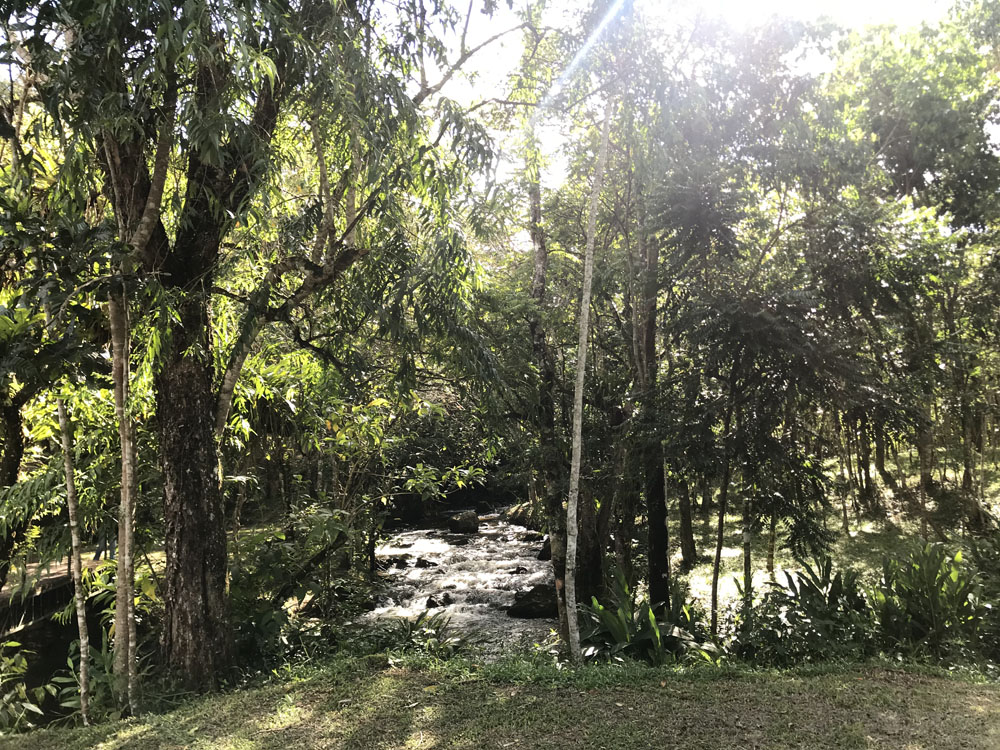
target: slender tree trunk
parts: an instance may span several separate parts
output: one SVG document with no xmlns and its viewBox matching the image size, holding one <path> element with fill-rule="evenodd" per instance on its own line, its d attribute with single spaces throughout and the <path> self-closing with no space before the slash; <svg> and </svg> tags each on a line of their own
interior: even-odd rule
<svg viewBox="0 0 1000 750">
<path fill-rule="evenodd" d="M 752 518 L 750 497 L 744 494 L 742 505 L 742 515 L 743 529 L 742 533 L 743 549 L 744 596 L 743 607 L 744 623 L 749 626 L 752 613 L 753 593 L 752 560 L 753 518 Z"/>
<path fill-rule="evenodd" d="M 658 356 L 656 347 L 658 282 L 658 244 L 646 237 L 646 229 L 640 194 L 640 213 L 638 237 L 639 250 L 644 262 L 640 324 L 639 371 L 643 403 L 643 419 L 648 436 L 644 456 L 645 496 L 648 522 L 647 532 L 649 600 L 651 604 L 661 604 L 668 610 L 670 606 L 670 580 L 666 499 L 667 484 L 664 474 L 663 448 L 657 435 L 659 419 L 657 397 Z"/>
<path fill-rule="evenodd" d="M 80 649 L 80 706 L 83 725 L 89 725 L 89 636 L 86 615 L 86 597 L 83 584 L 79 522 L 79 510 L 74 473 L 72 429 L 66 411 L 64 402 L 60 397 L 57 401 L 57 410 L 60 429 L 66 479 L 66 494 L 71 540 L 71 565 Z"/>
<path fill-rule="evenodd" d="M 134 550 L 133 546 L 135 485 L 133 428 L 129 411 L 130 356 L 127 302 L 123 289 L 109 299 L 108 310 L 112 344 L 112 364 L 115 410 L 118 423 L 121 454 L 121 498 L 118 520 L 118 553 L 117 557 L 114 662 L 115 681 L 120 702 L 135 711 L 137 699 L 136 690 L 135 669 L 130 657 L 134 654 L 134 646 L 131 641 L 134 601 Z"/>
<path fill-rule="evenodd" d="M 775 574 L 775 559 L 777 531 L 777 518 L 776 514 L 772 513 L 769 523 L 768 550 L 767 553 L 767 569 L 771 580 L 774 580 Z"/>
<path fill-rule="evenodd" d="M 859 476 L 862 477 L 865 501 L 869 509 L 874 509 L 879 505 L 871 473 L 871 449 L 869 437 L 867 433 L 867 420 L 863 416 L 858 424 L 856 435 L 858 446 Z"/>
<path fill-rule="evenodd" d="M 542 313 L 546 305 L 546 282 L 548 263 L 547 243 L 543 226 L 539 166 L 536 161 L 527 163 L 529 203 L 529 232 L 533 245 L 533 272 L 531 290 L 534 307 L 529 317 L 529 330 L 531 335 L 533 359 L 539 374 L 537 425 L 541 466 L 539 467 L 542 480 L 542 497 L 551 550 L 551 563 L 553 570 L 561 635 L 565 643 L 569 643 L 568 619 L 566 613 L 565 590 L 565 555 L 566 543 L 565 522 L 566 514 L 562 501 L 562 460 L 559 454 L 555 428 L 555 399 L 556 375 L 554 363 L 548 345 Z"/>
<path fill-rule="evenodd" d="M 742 353 L 738 353 L 734 361 L 729 377 L 726 415 L 724 416 L 722 437 L 724 446 L 723 467 L 723 474 L 720 486 L 718 520 L 715 551 L 713 565 L 711 591 L 711 634 L 714 638 L 718 633 L 718 588 L 722 551 L 724 544 L 726 515 L 728 510 L 728 498 L 733 456 L 732 446 L 735 442 L 730 434 L 736 397 L 735 393 L 739 369 L 742 361 Z"/>
<path fill-rule="evenodd" d="M 689 482 L 682 478 L 677 483 L 678 496 L 679 526 L 680 543 L 682 558 L 682 567 L 686 570 L 692 569 L 697 563 L 697 550 L 693 532 L 692 513 Z"/>
<path fill-rule="evenodd" d="M 725 521 L 728 508 L 728 495 L 731 476 L 731 458 L 727 455 L 724 459 L 724 464 L 722 482 L 720 487 L 717 532 L 713 565 L 711 591 L 711 633 L 714 638 L 718 632 L 718 584 L 720 572 L 722 550 L 724 545 Z"/>
<path fill-rule="evenodd" d="M 707 474 L 703 473 L 699 478 L 699 492 L 701 499 L 700 510 L 707 514 L 711 507 L 714 492 L 710 481 Z"/>
<path fill-rule="evenodd" d="M 609 143 L 612 108 L 612 101 L 609 97 L 606 106 L 600 147 L 590 199 L 585 254 L 579 325 L 579 338 L 574 399 L 570 480 L 567 510 L 566 580 L 566 602 L 569 636 L 570 657 L 575 664 L 581 661 L 579 625 L 577 613 L 576 580 L 579 489 L 582 457 L 583 401 L 588 343 L 590 306 L 593 273 L 598 203 L 602 187 Z"/>
<path fill-rule="evenodd" d="M 916 433 L 915 446 L 918 454 L 919 466 L 919 489 L 925 497 L 931 495 L 933 491 L 933 425 L 929 403 L 923 402 L 920 406 L 921 418 L 916 427 Z"/>
<path fill-rule="evenodd" d="M 646 448 L 645 464 L 644 468 L 646 475 L 645 495 L 647 510 L 648 526 L 647 530 L 649 599 L 651 604 L 661 605 L 668 609 L 670 605 L 669 598 L 670 594 L 668 552 L 668 533 L 662 453 L 660 445 L 651 445 Z"/>
<path fill-rule="evenodd" d="M 898 484 L 893 474 L 888 469 L 886 464 L 887 448 L 887 438 L 883 429 L 880 425 L 877 429 L 875 438 L 876 452 L 876 467 L 882 480 L 889 489 L 895 493 L 898 491 Z"/>
</svg>

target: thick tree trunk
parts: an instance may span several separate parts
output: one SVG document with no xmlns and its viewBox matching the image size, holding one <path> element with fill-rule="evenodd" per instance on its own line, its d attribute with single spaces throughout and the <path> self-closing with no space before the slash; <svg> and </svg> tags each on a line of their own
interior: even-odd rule
<svg viewBox="0 0 1000 750">
<path fill-rule="evenodd" d="M 598 203 L 603 182 L 608 150 L 612 109 L 612 101 L 609 97 L 606 105 L 601 141 L 590 198 L 579 321 L 579 338 L 575 380 L 569 492 L 567 504 L 566 585 L 566 605 L 569 634 L 570 658 L 577 664 L 581 659 L 576 585 L 578 504 L 582 456 L 583 402 L 588 346 L 590 309 Z"/>
<path fill-rule="evenodd" d="M 645 493 L 648 522 L 647 536 L 648 550 L 648 583 L 650 604 L 660 604 L 669 609 L 670 603 L 667 525 L 662 453 L 659 445 L 648 446 L 645 461 Z"/>
<path fill-rule="evenodd" d="M 656 345 L 659 252 L 657 242 L 647 238 L 640 197 L 640 215 L 637 245 L 644 264 L 639 335 L 640 340 L 638 370 L 642 395 L 643 420 L 648 437 L 644 452 L 645 499 L 647 511 L 648 582 L 650 603 L 670 607 L 669 553 L 663 449 L 658 436 L 659 419 L 657 397 L 658 355 Z"/>
<path fill-rule="evenodd" d="M 592 597 L 602 599 L 604 591 L 604 559 L 599 528 L 599 518 L 592 498 L 585 496 L 581 498 L 579 510 L 578 547 L 577 562 L 576 589 L 578 601 L 589 603 Z"/>
<path fill-rule="evenodd" d="M 156 407 L 165 495 L 166 544 L 164 650 L 166 662 L 191 690 L 214 690 L 226 676 L 230 662 L 230 636 L 226 593 L 227 581 L 227 542 L 215 436 L 215 397 L 205 296 L 193 294 L 182 304 L 182 325 L 175 328 L 172 344 L 156 380 Z"/>
<path fill-rule="evenodd" d="M 19 404 L 5 403 L 0 409 L 0 416 L 2 432 L 0 444 L 2 451 L 0 458 L 0 489 L 12 486 L 17 482 L 24 451 L 23 420 Z M 5 585 L 11 565 L 13 556 L 18 544 L 30 526 L 31 517 L 19 519 L 10 519 L 5 525 L 4 533 L 0 537 L 0 590 Z"/>
</svg>

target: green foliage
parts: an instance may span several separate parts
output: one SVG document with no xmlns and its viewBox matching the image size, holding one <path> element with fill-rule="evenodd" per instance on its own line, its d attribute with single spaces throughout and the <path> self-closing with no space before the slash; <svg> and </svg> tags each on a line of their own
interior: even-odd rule
<svg viewBox="0 0 1000 750">
<path fill-rule="evenodd" d="M 698 654 L 710 659 L 715 648 L 704 642 L 700 611 L 688 600 L 686 589 L 676 581 L 672 581 L 671 606 L 667 612 L 658 612 L 662 605 L 651 605 L 648 600 L 636 601 L 636 596 L 622 573 L 616 569 L 612 575 L 612 588 L 609 606 L 602 605 L 595 596 L 590 605 L 580 605 L 585 624 L 581 629 L 581 643 L 586 659 L 618 661 L 628 658 L 647 662 L 654 665 L 672 663 L 690 654 Z"/>
<path fill-rule="evenodd" d="M 881 579 L 870 591 L 872 605 L 885 646 L 905 652 L 942 658 L 959 658 L 978 651 L 986 611 L 980 599 L 980 587 L 976 574 L 964 565 L 962 553 L 949 554 L 941 544 L 927 544 L 901 560 L 885 559 Z"/>
<path fill-rule="evenodd" d="M 967 662 L 997 658 L 996 646 L 983 637 L 989 632 L 993 608 L 983 602 L 976 572 L 966 568 L 961 551 L 950 555 L 941 544 L 926 544 L 900 559 L 884 558 L 881 578 L 872 585 L 865 585 L 855 571 L 835 571 L 831 559 L 822 556 L 812 564 L 803 562 L 801 571 L 785 574 L 786 585 L 774 582 L 749 615 L 743 612 L 737 621 L 731 649 L 735 655 L 755 663 L 783 666 L 830 659 L 862 659 L 882 653 L 934 659 L 946 663 Z"/>
<path fill-rule="evenodd" d="M 441 659 L 446 659 L 467 648 L 470 642 L 468 638 L 456 632 L 451 625 L 450 618 L 444 611 L 433 612 L 425 610 L 413 618 L 399 618 L 392 622 L 384 631 L 383 646 L 391 650 L 416 651 Z"/>
<path fill-rule="evenodd" d="M 20 649 L 20 644 L 14 641 L 0 642 L 0 735 L 21 731 L 34 727 L 33 722 L 43 715 L 42 705 L 48 696 L 56 695 L 56 688 L 50 683 L 36 688 L 28 689 L 23 680 L 28 668 L 27 652 Z"/>
<path fill-rule="evenodd" d="M 790 666 L 807 662 L 838 658 L 860 658 L 871 653 L 874 642 L 874 623 L 858 575 L 851 571 L 835 571 L 830 557 L 818 557 L 813 563 L 801 562 L 801 569 L 794 573 L 785 571 L 786 585 L 772 581 L 768 591 L 750 613 L 742 613 L 736 625 L 735 637 L 731 647 L 734 654 L 755 663 L 779 666 Z"/>
</svg>

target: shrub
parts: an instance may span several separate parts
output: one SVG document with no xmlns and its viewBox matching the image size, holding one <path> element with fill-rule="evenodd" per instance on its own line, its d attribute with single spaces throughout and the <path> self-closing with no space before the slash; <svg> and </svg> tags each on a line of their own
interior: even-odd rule
<svg viewBox="0 0 1000 750">
<path fill-rule="evenodd" d="M 658 617 L 653 606 L 646 600 L 637 603 L 635 595 L 620 571 L 614 570 L 611 591 L 611 602 L 607 607 L 593 597 L 591 605 L 581 605 L 581 613 L 585 622 L 580 632 L 584 658 L 595 660 L 620 660 L 631 658 L 657 665 L 673 662 L 690 653 L 698 653 L 710 658 L 716 649 L 701 638 L 701 613 L 688 602 L 688 591 L 677 580 L 672 581 L 671 607 Z"/>
<path fill-rule="evenodd" d="M 0 735 L 25 730 L 35 725 L 31 722 L 44 714 L 40 706 L 48 695 L 55 695 L 56 690 L 51 684 L 36 688 L 27 688 L 24 679 L 28 666 L 26 652 L 20 649 L 20 644 L 14 641 L 0 642 Z"/>
<path fill-rule="evenodd" d="M 468 639 L 454 632 L 448 616 L 442 611 L 432 614 L 429 610 L 425 610 L 412 619 L 406 618 L 399 618 L 388 625 L 384 632 L 384 645 L 390 650 L 415 651 L 422 652 L 441 659 L 449 658 L 470 644 Z"/>
<path fill-rule="evenodd" d="M 986 610 L 980 601 L 980 587 L 975 575 L 965 568 L 961 551 L 950 556 L 941 544 L 927 544 L 901 561 L 886 559 L 883 564 L 883 574 L 877 585 L 872 588 L 870 596 L 885 647 L 912 653 L 928 653 L 937 657 L 954 657 L 979 648 L 981 632 Z"/>
<path fill-rule="evenodd" d="M 811 564 L 800 560 L 802 569 L 794 573 L 785 571 L 786 584 L 771 582 L 767 593 L 738 624 L 732 648 L 739 657 L 763 664 L 778 666 L 835 658 L 857 658 L 873 651 L 875 644 L 875 625 L 857 574 L 851 571 L 834 571 L 831 559 L 822 555 Z"/>
</svg>

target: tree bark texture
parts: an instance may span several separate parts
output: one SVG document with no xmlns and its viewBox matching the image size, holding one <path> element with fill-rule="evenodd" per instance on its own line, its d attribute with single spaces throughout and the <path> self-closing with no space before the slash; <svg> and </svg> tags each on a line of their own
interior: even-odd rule
<svg viewBox="0 0 1000 750">
<path fill-rule="evenodd" d="M 61 434 L 61 441 L 66 479 L 66 494 L 71 540 L 71 571 L 74 587 L 74 596 L 80 648 L 80 665 L 79 669 L 81 718 L 84 725 L 89 725 L 89 635 L 86 618 L 86 596 L 83 585 L 81 554 L 81 543 L 79 525 L 79 507 L 75 482 L 73 455 L 73 439 L 72 430 L 63 400 L 57 399 L 57 411 Z"/>
<path fill-rule="evenodd" d="M 23 420 L 19 404 L 7 402 L 0 407 L 0 427 L 2 431 L 0 445 L 0 488 L 11 487 L 17 482 L 24 451 Z M 19 542 L 30 526 L 31 518 L 17 520 L 5 524 L 5 531 L 0 538 L 0 590 L 5 585 L 11 565 L 12 557 Z"/>
<path fill-rule="evenodd" d="M 165 615 L 163 646 L 166 662 L 180 675 L 189 690 L 213 690 L 226 675 L 230 660 L 230 637 L 226 591 L 227 549 L 223 503 L 215 438 L 215 395 L 209 341 L 206 297 L 194 293 L 182 306 L 182 319 L 156 379 L 156 409 L 164 483 L 164 502 L 166 526 Z"/>
<path fill-rule="evenodd" d="M 115 687 L 121 704 L 130 706 L 134 711 L 137 702 L 134 664 L 135 648 L 131 637 L 134 618 L 134 501 L 135 497 L 134 442 L 131 417 L 128 411 L 130 378 L 129 332 L 126 297 L 123 290 L 111 295 L 108 305 L 108 315 L 111 332 L 113 385 L 116 418 L 118 423 L 121 458 L 120 503 L 118 521 L 118 548 L 116 580 L 114 658 Z"/>
</svg>

